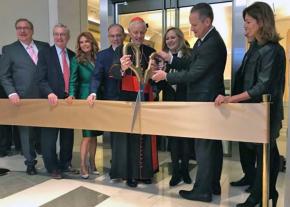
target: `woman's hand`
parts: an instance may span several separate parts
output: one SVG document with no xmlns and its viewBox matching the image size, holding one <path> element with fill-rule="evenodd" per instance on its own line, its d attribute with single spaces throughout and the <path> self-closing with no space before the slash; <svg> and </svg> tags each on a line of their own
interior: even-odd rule
<svg viewBox="0 0 290 207">
<path fill-rule="evenodd" d="M 67 96 L 69 97 L 65 98 L 66 103 L 70 105 L 73 103 L 73 99 L 75 99 L 75 97 L 73 96 Z"/>
<path fill-rule="evenodd" d="M 215 100 L 215 105 L 218 106 L 219 106 L 224 103 L 231 103 L 231 96 L 218 95 Z"/>
</svg>

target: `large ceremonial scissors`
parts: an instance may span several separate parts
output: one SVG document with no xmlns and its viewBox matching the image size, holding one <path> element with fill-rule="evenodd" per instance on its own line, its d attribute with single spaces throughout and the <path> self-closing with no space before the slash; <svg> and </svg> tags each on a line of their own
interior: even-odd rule
<svg viewBox="0 0 290 207">
<path fill-rule="evenodd" d="M 152 70 L 151 65 L 153 60 L 159 60 L 157 61 L 164 65 L 164 63 L 163 59 L 154 52 L 150 55 L 147 69 L 143 70 L 141 66 L 141 59 L 142 59 L 140 50 L 140 46 L 134 43 L 127 43 L 123 48 L 123 55 L 127 55 L 128 53 L 128 49 L 130 46 L 135 55 L 135 65 L 132 64 L 132 65 L 128 67 L 135 73 L 137 80 L 139 84 L 139 88 L 135 103 L 134 103 L 133 107 L 134 107 L 133 111 L 131 127 L 131 132 L 133 131 L 138 113 L 140 112 L 141 102 L 145 100 L 144 95 L 144 91 L 146 83 L 148 82 L 151 77 Z"/>
</svg>

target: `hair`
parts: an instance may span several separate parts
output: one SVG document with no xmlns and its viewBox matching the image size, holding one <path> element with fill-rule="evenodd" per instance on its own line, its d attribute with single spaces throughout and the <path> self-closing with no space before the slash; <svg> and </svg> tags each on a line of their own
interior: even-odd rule
<svg viewBox="0 0 290 207">
<path fill-rule="evenodd" d="M 91 62 L 95 62 L 96 58 L 96 54 L 99 50 L 98 44 L 93 36 L 90 32 L 82 32 L 82 33 L 78 35 L 77 39 L 76 48 L 76 58 L 79 63 L 83 63 L 93 61 Z M 80 47 L 80 41 L 81 37 L 84 37 L 88 39 L 88 40 L 91 44 L 92 49 L 90 53 L 91 54 L 87 54 L 82 51 Z"/>
<path fill-rule="evenodd" d="M 70 37 L 70 31 L 67 26 L 61 23 L 56 24 L 53 28 L 53 33 L 55 29 L 58 28 L 64 28 L 66 33 L 67 33 L 68 37 Z"/>
<path fill-rule="evenodd" d="M 111 24 L 108 28 L 108 32 L 111 28 L 115 27 L 119 27 L 124 35 L 125 33 L 125 31 L 122 25 L 118 24 Z"/>
<path fill-rule="evenodd" d="M 177 51 L 181 51 L 184 56 L 190 55 L 190 51 L 188 46 L 186 44 L 183 32 L 178 28 L 176 27 L 175 27 L 168 28 L 163 37 L 162 46 L 162 50 L 168 52 L 170 50 L 167 45 L 166 42 L 166 37 L 169 31 L 174 31 L 178 38 L 178 42 L 179 44 L 177 50 Z"/>
<path fill-rule="evenodd" d="M 210 18 L 211 22 L 213 22 L 214 18 L 213 10 L 212 9 L 210 5 L 206 3 L 199 3 L 195 5 L 191 8 L 190 14 L 195 13 L 193 12 L 198 12 L 199 14 L 199 19 L 203 21 L 206 18 Z"/>
<path fill-rule="evenodd" d="M 32 31 L 34 31 L 34 27 L 32 22 L 25 18 L 20 18 L 15 21 L 15 25 L 14 25 L 16 29 L 18 23 L 24 21 L 28 23 Z"/>
<path fill-rule="evenodd" d="M 269 42 L 278 43 L 281 38 L 277 32 L 275 25 L 274 13 L 273 12 L 271 8 L 267 3 L 261 2 L 256 2 L 254 3 L 243 10 L 243 18 L 245 21 L 245 16 L 248 15 L 255 19 L 258 23 L 262 25 L 258 30 L 258 34 L 261 40 L 261 43 L 265 43 Z"/>
<path fill-rule="evenodd" d="M 143 24 L 146 31 L 147 30 L 148 26 L 142 18 L 138 17 L 134 17 L 134 19 L 133 17 L 129 23 L 128 29 L 130 30 L 130 28 L 134 25 L 139 24 Z"/>
</svg>

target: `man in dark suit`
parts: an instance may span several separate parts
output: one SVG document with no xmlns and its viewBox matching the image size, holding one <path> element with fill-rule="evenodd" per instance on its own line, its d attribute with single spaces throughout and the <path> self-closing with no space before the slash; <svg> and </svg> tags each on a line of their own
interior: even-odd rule
<svg viewBox="0 0 290 207">
<path fill-rule="evenodd" d="M 15 105 L 19 105 L 22 98 L 40 98 L 39 89 L 37 85 L 37 70 L 36 66 L 37 62 L 37 55 L 39 51 L 49 47 L 48 43 L 37 41 L 32 39 L 33 33 L 34 32 L 33 25 L 29 20 L 22 18 L 15 22 L 16 33 L 18 40 L 11 44 L 3 47 L 3 55 L 0 62 L 0 81 L 11 103 Z M 20 126 L 19 128 L 22 150 L 25 159 L 25 163 L 27 166 L 27 174 L 32 175 L 37 173 L 35 168 L 36 160 L 35 161 L 36 155 L 34 147 L 30 142 L 30 138 L 35 132 L 36 128 Z"/>
<path fill-rule="evenodd" d="M 53 29 L 54 45 L 46 50 L 40 52 L 39 54 L 38 69 L 39 73 L 38 77 L 40 90 L 42 98 L 47 98 L 50 105 L 57 105 L 59 99 L 63 99 L 68 97 L 69 75 L 69 63 L 75 54 L 70 50 L 66 48 L 68 42 L 70 37 L 69 30 L 64 24 L 56 24 Z M 58 179 L 62 178 L 61 172 L 71 171 L 71 165 L 73 145 L 73 129 L 47 128 L 43 128 L 41 141 L 42 145 L 43 160 L 46 168 L 53 178 Z M 59 160 L 56 154 L 56 142 L 59 134 L 60 140 L 60 149 Z"/>
<path fill-rule="evenodd" d="M 199 3 L 192 8 L 189 19 L 190 19 L 191 29 L 198 39 L 193 49 L 191 60 L 188 70 L 184 70 L 174 73 L 166 73 L 163 71 L 156 71 L 152 78 L 157 82 L 161 80 L 167 80 L 170 84 L 183 83 L 187 83 L 187 101 L 202 102 L 211 102 L 215 100 L 216 96 L 220 93 L 224 94 L 223 74 L 225 66 L 227 53 L 225 45 L 220 35 L 212 25 L 213 17 L 212 9 L 209 4 L 203 3 Z M 190 191 L 181 190 L 179 193 L 183 198 L 208 202 L 212 201 L 212 194 L 220 195 L 221 191 L 219 180 L 221 175 L 222 165 L 222 145 L 220 141 L 201 139 L 196 139 L 195 144 L 196 158 L 198 166 L 195 183 L 193 189 Z M 169 62 L 172 68 L 178 68 L 182 67 L 181 60 L 163 52 L 158 53 L 167 61 Z"/>
<path fill-rule="evenodd" d="M 4 157 L 7 156 L 7 152 L 9 147 L 8 146 L 8 140 L 6 130 L 7 132 L 7 126 L 3 125 L 0 125 L 0 157 Z M 5 98 L 5 97 L 7 98 L 6 94 L 3 88 L 0 83 L 0 98 Z M 1 54 L 0 56 L 0 61 L 1 59 Z"/>
<path fill-rule="evenodd" d="M 94 100 L 98 99 L 105 100 L 119 100 L 120 84 L 120 80 L 114 79 L 111 74 L 110 70 L 116 55 L 116 48 L 123 44 L 125 36 L 124 28 L 119 24 L 111 24 L 108 28 L 108 38 L 111 45 L 110 47 L 101 51 L 97 53 L 95 68 L 91 80 L 90 90 L 90 94 L 87 99 L 90 105 L 92 105 Z M 110 139 L 111 149 L 112 147 L 114 134 L 109 132 L 108 136 Z M 106 137 L 107 133 L 104 133 L 103 137 Z"/>
<path fill-rule="evenodd" d="M 113 63 L 113 60 L 115 55 L 115 51 L 118 46 L 122 45 L 124 40 L 125 36 L 124 30 L 122 26 L 118 24 L 113 24 L 108 27 L 108 38 L 111 45 L 110 47 L 99 52 L 97 54 L 94 72 L 92 76 L 90 89 L 91 93 L 87 100 L 92 103 L 96 98 L 106 100 L 118 100 L 119 90 L 119 86 L 120 82 L 112 77 L 110 73 L 110 69 Z M 102 97 L 95 97 L 100 94 Z"/>
</svg>

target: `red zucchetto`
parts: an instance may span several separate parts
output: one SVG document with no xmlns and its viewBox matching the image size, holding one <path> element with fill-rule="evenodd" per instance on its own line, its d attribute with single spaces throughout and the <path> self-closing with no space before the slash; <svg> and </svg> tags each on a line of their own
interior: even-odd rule
<svg viewBox="0 0 290 207">
<path fill-rule="evenodd" d="M 144 22 L 145 24 L 145 22 L 142 18 L 137 16 L 138 17 L 133 17 L 130 21 L 130 23 L 135 22 Z"/>
</svg>

